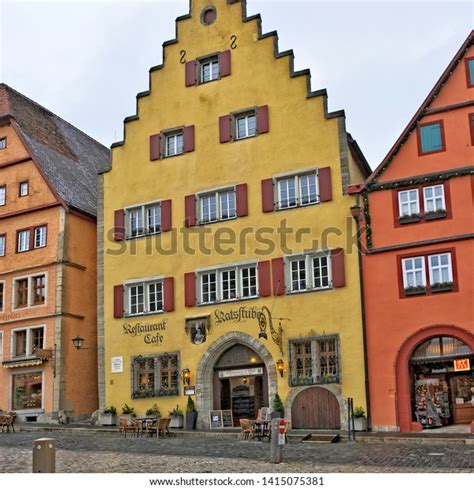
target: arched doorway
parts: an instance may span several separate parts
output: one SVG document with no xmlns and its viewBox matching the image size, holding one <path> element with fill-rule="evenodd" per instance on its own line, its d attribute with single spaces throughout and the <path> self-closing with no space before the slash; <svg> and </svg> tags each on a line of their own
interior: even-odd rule
<svg viewBox="0 0 474 489">
<path fill-rule="evenodd" d="M 291 410 L 292 427 L 296 429 L 340 429 L 341 427 L 339 403 L 335 395 L 328 390 L 320 387 L 310 387 L 300 392 L 294 399 Z"/>
<path fill-rule="evenodd" d="M 397 412 L 400 431 L 407 432 L 424 428 L 436 427 L 453 423 L 470 423 L 474 416 L 474 408 L 471 402 L 473 395 L 470 388 L 474 389 L 472 363 L 473 365 L 474 336 L 469 332 L 453 326 L 433 326 L 419 331 L 406 340 L 399 352 L 396 365 L 397 401 Z M 462 365 L 468 365 L 467 370 L 462 370 Z"/>
<path fill-rule="evenodd" d="M 251 371 L 247 378 L 261 376 L 261 402 L 271 402 L 277 391 L 277 373 L 274 359 L 269 351 L 257 338 L 241 332 L 231 332 L 222 336 L 209 346 L 203 355 L 197 369 L 196 376 L 196 395 L 197 409 L 199 413 L 198 426 L 205 429 L 209 428 L 209 414 L 215 407 L 229 402 L 224 396 L 232 396 L 232 390 L 224 386 L 227 391 L 222 393 L 220 378 L 234 378 L 227 376 L 235 374 L 236 382 L 235 388 L 239 385 L 246 386 L 243 382 L 244 375 L 237 376 L 235 371 L 238 370 L 239 356 L 248 363 L 243 364 L 248 368 L 262 368 L 262 374 Z M 220 377 L 218 373 L 226 370 L 233 371 Z M 240 393 L 245 394 L 244 389 L 238 389 L 236 394 Z M 230 366 L 228 362 L 232 363 L 231 368 L 226 368 Z M 255 366 L 258 362 L 259 367 Z"/>
</svg>

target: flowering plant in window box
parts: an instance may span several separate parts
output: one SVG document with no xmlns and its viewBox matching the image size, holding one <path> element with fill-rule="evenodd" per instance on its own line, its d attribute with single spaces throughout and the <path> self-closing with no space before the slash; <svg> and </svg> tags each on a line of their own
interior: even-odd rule
<svg viewBox="0 0 474 489">
<path fill-rule="evenodd" d="M 291 378 L 291 386 L 311 385 L 315 383 L 312 376 L 304 375 L 306 376 L 296 376 Z"/>
<path fill-rule="evenodd" d="M 409 286 L 411 287 L 406 287 L 404 290 L 404 294 L 407 296 L 413 295 L 422 294 L 426 293 L 426 287 L 424 286 Z"/>
<path fill-rule="evenodd" d="M 323 375 L 318 379 L 318 383 L 324 384 L 331 383 L 338 383 L 339 379 L 337 375 Z"/>
<path fill-rule="evenodd" d="M 411 214 L 405 214 L 399 217 L 399 222 L 402 223 L 408 223 L 417 222 L 421 220 L 421 215 L 418 213 L 415 213 Z"/>
<path fill-rule="evenodd" d="M 427 211 L 424 216 L 424 217 L 426 220 L 430 220 L 434 219 L 443 218 L 447 216 L 447 211 L 444 209 L 440 209 L 432 211 Z"/>
<path fill-rule="evenodd" d="M 432 292 L 448 291 L 453 289 L 453 282 L 438 282 L 440 283 L 431 284 L 431 288 Z"/>
</svg>

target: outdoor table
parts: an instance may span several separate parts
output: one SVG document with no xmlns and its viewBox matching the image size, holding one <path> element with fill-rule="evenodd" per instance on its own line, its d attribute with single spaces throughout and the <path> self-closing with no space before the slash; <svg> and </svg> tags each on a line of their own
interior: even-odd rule
<svg viewBox="0 0 474 489">
<path fill-rule="evenodd" d="M 142 433 L 146 432 L 146 427 L 148 422 L 152 422 L 157 421 L 157 418 L 156 417 L 146 416 L 138 416 L 140 417 L 136 417 L 135 419 L 141 422 L 141 431 Z"/>
</svg>

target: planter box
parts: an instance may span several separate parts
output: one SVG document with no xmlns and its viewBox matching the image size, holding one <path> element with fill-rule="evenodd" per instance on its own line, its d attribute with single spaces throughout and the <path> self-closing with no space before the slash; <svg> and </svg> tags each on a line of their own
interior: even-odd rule
<svg viewBox="0 0 474 489">
<path fill-rule="evenodd" d="M 425 220 L 432 220 L 441 218 L 445 218 L 447 216 L 447 212 L 445 211 L 438 211 L 434 212 L 430 212 L 424 214 L 426 215 L 424 216 Z"/>
<path fill-rule="evenodd" d="M 453 290 L 453 284 L 446 284 L 448 285 L 438 286 L 431 286 L 431 291 L 434 293 L 438 292 L 449 291 Z"/>
<path fill-rule="evenodd" d="M 117 416 L 113 414 L 107 413 L 101 413 L 100 412 L 98 422 L 99 420 L 99 425 L 104 426 L 115 426 L 117 423 Z"/>
<path fill-rule="evenodd" d="M 172 428 L 183 428 L 184 422 L 184 416 L 182 415 L 174 415 L 172 416 L 171 417 L 171 421 L 169 427 Z"/>
<path fill-rule="evenodd" d="M 197 421 L 198 413 L 197 411 L 194 412 L 186 413 L 185 418 L 185 424 L 186 430 L 195 430 Z"/>
<path fill-rule="evenodd" d="M 417 295 L 426 293 L 426 289 L 425 287 L 423 288 L 405 289 L 404 290 L 404 295 L 407 296 Z"/>
<path fill-rule="evenodd" d="M 354 417 L 354 425 L 355 431 L 367 431 L 367 419 L 364 415 L 364 417 Z"/>
<path fill-rule="evenodd" d="M 416 215 L 412 215 L 402 216 L 399 217 L 399 222 L 400 224 L 404 224 L 418 222 L 421 220 L 421 216 L 417 214 Z"/>
</svg>

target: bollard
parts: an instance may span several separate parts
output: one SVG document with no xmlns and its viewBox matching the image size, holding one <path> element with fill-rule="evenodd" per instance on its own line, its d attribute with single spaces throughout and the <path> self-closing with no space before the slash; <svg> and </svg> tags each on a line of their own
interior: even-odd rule
<svg viewBox="0 0 474 489">
<path fill-rule="evenodd" d="M 33 473 L 55 473 L 56 444 L 56 440 L 51 438 L 42 438 L 33 441 Z"/>
<path fill-rule="evenodd" d="M 285 423 L 284 419 L 280 418 L 276 418 L 272 420 L 271 429 L 271 463 L 282 463 L 282 452 L 283 446 L 285 442 Z"/>
</svg>

